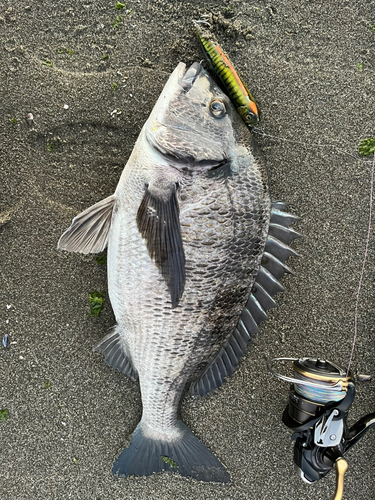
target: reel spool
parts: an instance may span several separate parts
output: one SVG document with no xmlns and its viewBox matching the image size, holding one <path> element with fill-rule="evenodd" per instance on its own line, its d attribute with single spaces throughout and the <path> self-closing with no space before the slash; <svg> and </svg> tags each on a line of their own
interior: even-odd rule
<svg viewBox="0 0 375 500">
<path fill-rule="evenodd" d="M 325 404 L 332 402 L 338 402 L 343 400 L 347 396 L 348 382 L 352 380 L 352 377 L 346 378 L 346 372 L 336 365 L 331 362 L 314 358 L 302 358 L 293 361 L 292 366 L 295 377 L 295 383 L 290 388 L 288 410 L 283 418 L 284 423 L 291 428 L 298 427 L 311 419 L 320 415 L 323 413 Z"/>
<path fill-rule="evenodd" d="M 352 375 L 344 370 L 334 363 L 317 358 L 275 358 L 270 362 L 283 361 L 292 361 L 293 377 L 288 377 L 275 372 L 266 359 L 269 371 L 279 379 L 292 383 L 289 394 L 289 402 L 283 413 L 282 422 L 294 432 L 291 440 L 295 441 L 294 450 L 294 462 L 301 479 L 310 484 L 322 479 L 334 466 L 336 470 L 336 490 L 333 500 L 341 500 L 343 492 L 344 475 L 349 465 L 343 457 L 350 448 L 359 441 L 369 429 L 375 425 L 375 413 L 364 416 L 353 426 L 349 430 L 346 421 L 348 411 L 355 397 L 355 385 Z"/>
</svg>

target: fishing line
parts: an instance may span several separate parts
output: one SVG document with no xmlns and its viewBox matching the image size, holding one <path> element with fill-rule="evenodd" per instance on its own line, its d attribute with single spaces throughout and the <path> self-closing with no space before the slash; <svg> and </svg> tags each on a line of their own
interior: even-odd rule
<svg viewBox="0 0 375 500">
<path fill-rule="evenodd" d="M 265 133 L 263 130 L 258 127 L 253 127 L 251 132 L 259 135 L 281 141 L 304 146 L 308 148 L 312 146 L 314 147 L 329 148 L 327 147 L 334 148 L 339 152 L 357 160 L 360 160 L 357 156 L 353 154 L 343 150 L 338 146 L 334 144 L 323 143 L 308 143 L 284 138 L 279 136 L 275 136 L 270 134 Z M 373 162 L 366 160 L 361 160 L 364 163 L 368 163 Z"/>
<path fill-rule="evenodd" d="M 364 257 L 356 297 L 354 323 L 354 336 L 350 356 L 346 373 L 346 380 L 349 376 L 350 368 L 354 353 L 358 329 L 358 307 L 364 272 L 367 259 L 372 222 L 373 189 L 374 185 L 375 156 L 375 153 L 372 161 L 365 160 L 364 163 L 372 163 L 371 171 L 370 190 L 369 213 L 368 229 Z M 300 141 L 292 140 L 268 134 L 258 127 L 253 127 L 252 132 L 262 136 L 294 144 L 302 145 L 307 147 L 311 146 L 318 147 L 329 147 L 334 148 L 340 152 L 358 160 L 358 157 L 341 149 L 337 146 L 333 144 L 310 143 L 310 144 Z M 318 396 L 311 393 L 310 396 Z M 322 392 L 322 397 L 325 397 Z M 307 396 L 306 392 L 305 396 Z"/>
<path fill-rule="evenodd" d="M 319 384 L 316 383 L 308 385 L 305 382 L 310 379 L 307 375 L 296 372 L 295 375 L 296 379 L 295 386 L 295 390 L 298 394 L 311 401 L 318 401 L 321 403 L 325 403 L 335 401 L 335 402 L 340 401 L 347 395 L 346 386 L 342 386 L 341 390 L 337 390 L 336 385 L 332 385 L 332 383 L 320 380 Z"/>
<path fill-rule="evenodd" d="M 368 253 L 368 249 L 369 245 L 371 228 L 372 216 L 373 190 L 374 180 L 375 158 L 375 152 L 374 154 L 371 171 L 370 192 L 369 220 L 365 251 L 361 273 L 357 292 L 355 309 L 354 326 L 354 337 L 350 356 L 347 370 L 346 377 L 348 378 L 349 371 L 353 356 L 357 335 L 358 308 L 360 294 L 364 272 L 366 262 Z"/>
<path fill-rule="evenodd" d="M 346 397 L 347 391 L 347 383 L 351 379 L 350 368 L 354 353 L 358 331 L 358 312 L 359 300 L 368 253 L 372 223 L 372 212 L 374 183 L 375 161 L 375 153 L 374 153 L 371 170 L 368 228 L 364 256 L 356 297 L 354 321 L 354 333 L 350 356 L 346 372 L 340 369 L 341 372 L 339 380 L 334 384 L 332 378 L 322 376 L 317 377 L 313 370 L 308 367 L 302 371 L 297 369 L 295 365 L 296 360 L 292 358 L 276 358 L 271 361 L 284 361 L 293 360 L 294 378 L 286 377 L 274 371 L 266 358 L 266 360 L 269 371 L 278 378 L 288 382 L 294 383 L 295 392 L 307 400 L 318 402 L 325 404 L 333 401 L 337 402 L 341 401 Z M 291 141 L 286 140 L 287 142 L 302 143 L 295 141 Z M 317 359 L 317 364 L 321 362 Z"/>
<path fill-rule="evenodd" d="M 354 333 L 348 365 L 346 370 L 329 361 L 317 358 L 275 358 L 270 361 L 265 357 L 268 369 L 277 378 L 291 383 L 288 406 L 284 410 L 282 420 L 286 426 L 293 430 L 294 450 L 294 461 L 301 477 L 305 482 L 312 484 L 325 476 L 330 469 L 336 468 L 336 491 L 333 499 L 342 500 L 344 475 L 348 465 L 343 456 L 371 427 L 375 426 L 375 413 L 364 416 L 350 430 L 346 420 L 348 410 L 354 400 L 355 392 L 355 385 L 350 369 L 356 344 L 358 329 L 358 311 L 359 301 L 371 234 L 375 160 L 374 154 L 371 171 L 368 230 L 363 262 L 356 296 L 354 320 Z M 247 121 L 240 111 L 237 93 L 233 95 L 228 91 L 236 86 L 253 101 L 252 97 L 246 87 L 242 88 L 241 83 L 236 80 L 237 73 L 219 47 L 214 47 L 212 42 L 204 40 L 198 29 L 199 24 L 210 24 L 204 21 L 193 21 L 203 46 L 216 75 L 220 77 L 224 88 L 245 123 L 251 127 L 256 123 Z M 264 132 L 261 128 L 254 127 L 250 130 L 255 134 L 280 141 L 309 148 L 328 148 L 333 149 L 358 161 L 358 155 L 342 150 L 342 144 L 312 143 L 278 137 Z M 294 378 L 275 372 L 270 365 L 276 361 L 293 361 L 292 366 Z M 230 88 L 229 82 L 235 81 Z M 360 163 L 371 163 L 366 160 Z M 348 142 L 344 146 L 349 148 Z M 226 78 L 221 78 L 224 73 Z"/>
</svg>

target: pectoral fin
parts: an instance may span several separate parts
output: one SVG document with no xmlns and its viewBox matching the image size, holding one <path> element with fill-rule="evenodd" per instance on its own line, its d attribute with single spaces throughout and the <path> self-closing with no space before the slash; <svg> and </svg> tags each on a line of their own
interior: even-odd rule
<svg viewBox="0 0 375 500">
<path fill-rule="evenodd" d="M 58 243 L 58 249 L 66 250 L 72 252 L 78 252 L 86 254 L 91 253 L 98 253 L 105 249 L 107 245 L 109 229 L 110 229 L 112 213 L 115 200 L 115 195 L 111 196 L 95 204 L 74 218 L 70 227 L 62 235 Z"/>
<path fill-rule="evenodd" d="M 146 187 L 144 196 L 138 211 L 136 220 L 139 232 L 146 241 L 147 249 L 150 256 L 155 262 L 166 282 L 171 295 L 172 309 L 177 306 L 184 290 L 185 280 L 185 259 L 179 217 L 179 208 L 177 199 L 176 186 L 173 182 L 162 188 L 154 189 L 150 186 Z"/>
</svg>

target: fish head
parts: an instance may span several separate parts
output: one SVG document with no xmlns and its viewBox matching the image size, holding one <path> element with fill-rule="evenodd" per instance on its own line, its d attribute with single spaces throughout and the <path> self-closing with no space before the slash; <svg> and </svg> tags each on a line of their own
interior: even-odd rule
<svg viewBox="0 0 375 500">
<path fill-rule="evenodd" d="M 149 144 L 160 153 L 175 162 L 177 168 L 199 170 L 199 168 L 210 169 L 229 162 L 234 153 L 237 140 L 241 136 L 248 133 L 247 129 L 230 100 L 221 90 L 210 76 L 203 68 L 200 63 L 195 62 L 186 70 L 185 63 L 179 63 L 169 78 L 145 126 L 146 137 Z"/>
</svg>

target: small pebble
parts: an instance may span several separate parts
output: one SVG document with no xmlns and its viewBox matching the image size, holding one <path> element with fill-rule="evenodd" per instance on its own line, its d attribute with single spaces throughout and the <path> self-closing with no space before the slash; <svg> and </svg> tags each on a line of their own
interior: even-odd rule
<svg viewBox="0 0 375 500">
<path fill-rule="evenodd" d="M 25 117 L 25 119 L 30 126 L 33 125 L 34 119 L 33 115 L 32 113 L 28 113 Z"/>
<path fill-rule="evenodd" d="M 2 346 L 3 344 L 4 348 L 7 348 L 8 347 L 10 343 L 9 336 L 6 334 L 5 334 L 2 340 Z"/>
<path fill-rule="evenodd" d="M 357 380 L 360 382 L 364 382 L 369 381 L 373 378 L 372 377 L 371 375 L 362 374 L 358 374 L 357 376 Z"/>
<path fill-rule="evenodd" d="M 69 109 L 69 105 L 65 104 L 64 107 L 65 110 Z"/>
</svg>

